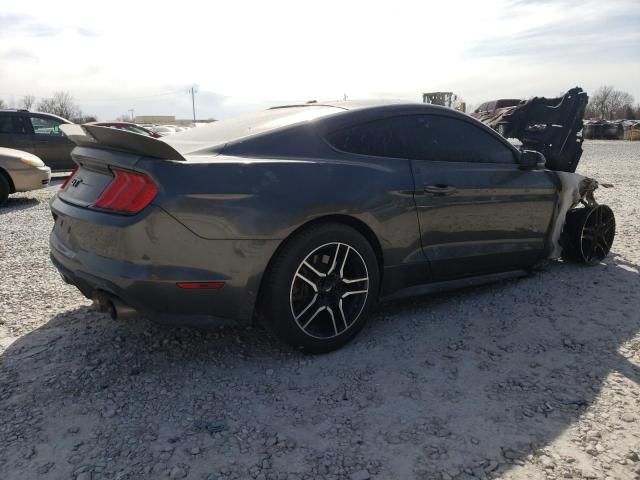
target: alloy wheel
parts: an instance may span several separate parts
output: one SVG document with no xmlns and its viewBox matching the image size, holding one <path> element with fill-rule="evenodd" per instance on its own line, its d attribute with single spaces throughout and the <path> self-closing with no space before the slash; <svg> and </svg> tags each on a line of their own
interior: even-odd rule
<svg viewBox="0 0 640 480">
<path fill-rule="evenodd" d="M 290 306 L 292 315 L 297 325 L 305 334 L 318 339 L 331 339 L 345 332 L 356 323 L 366 303 L 370 281 L 366 264 L 361 254 L 353 246 L 340 242 L 332 242 L 317 247 L 302 260 L 293 276 L 290 289 Z"/>
<path fill-rule="evenodd" d="M 615 218 L 611 209 L 605 205 L 599 205 L 590 211 L 584 222 L 581 233 L 580 240 L 580 248 L 585 263 L 590 264 L 597 263 L 604 259 L 609 252 L 611 248 L 615 234 Z"/>
</svg>

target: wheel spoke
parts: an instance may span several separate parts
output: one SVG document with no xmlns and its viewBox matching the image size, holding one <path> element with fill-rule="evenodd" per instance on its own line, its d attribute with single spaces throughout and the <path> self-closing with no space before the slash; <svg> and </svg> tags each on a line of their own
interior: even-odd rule
<svg viewBox="0 0 640 480">
<path fill-rule="evenodd" d="M 327 275 L 330 275 L 336 267 L 338 260 L 339 253 L 341 244 L 337 242 L 336 249 L 336 250 L 333 256 L 332 264 L 327 273 Z"/>
<path fill-rule="evenodd" d="M 609 248 L 604 238 L 600 238 L 601 239 L 598 239 L 597 243 L 598 249 L 599 247 L 602 252 L 605 257 Z"/>
<path fill-rule="evenodd" d="M 365 277 L 356 279 L 351 279 L 343 278 L 342 281 L 343 283 L 350 284 L 355 283 L 368 281 L 368 277 Z"/>
<path fill-rule="evenodd" d="M 306 313 L 315 303 L 318 297 L 317 293 L 314 293 L 314 295 L 312 299 L 309 303 L 298 315 L 294 315 L 294 318 L 296 321 Z"/>
<path fill-rule="evenodd" d="M 318 314 L 327 309 L 327 307 L 323 305 L 324 306 L 319 307 L 314 313 L 306 322 L 302 327 L 303 330 L 306 330 L 309 325 L 318 315 Z"/>
<path fill-rule="evenodd" d="M 367 294 L 368 292 L 368 290 L 358 290 L 354 291 L 348 291 L 344 293 L 341 297 L 343 299 L 347 297 L 352 295 Z"/>
<path fill-rule="evenodd" d="M 316 294 L 317 294 L 318 290 L 317 285 L 309 279 L 304 276 L 300 273 L 298 273 L 300 272 L 296 273 L 296 277 L 297 277 L 301 279 L 311 286 Z"/>
<path fill-rule="evenodd" d="M 303 260 L 303 265 L 313 272 L 317 277 L 322 278 L 327 276 L 327 274 L 321 272 L 311 265 L 305 260 L 304 262 Z"/>
<path fill-rule="evenodd" d="M 340 278 L 342 278 L 344 282 L 344 270 L 348 255 L 351 248 L 351 247 L 347 245 L 347 249 L 343 258 L 342 263 L 340 269 Z"/>
<path fill-rule="evenodd" d="M 344 313 L 343 306 L 343 300 L 341 297 L 338 303 L 338 307 L 344 324 L 346 330 L 348 327 L 348 325 L 346 317 Z"/>
<path fill-rule="evenodd" d="M 333 311 L 330 307 L 327 306 L 326 309 L 329 314 L 331 318 L 335 334 L 337 335 L 338 333 L 337 325 L 336 324 L 335 317 Z"/>
<path fill-rule="evenodd" d="M 601 226 L 602 225 L 603 209 L 598 207 L 596 207 L 596 224 L 597 226 Z"/>
</svg>

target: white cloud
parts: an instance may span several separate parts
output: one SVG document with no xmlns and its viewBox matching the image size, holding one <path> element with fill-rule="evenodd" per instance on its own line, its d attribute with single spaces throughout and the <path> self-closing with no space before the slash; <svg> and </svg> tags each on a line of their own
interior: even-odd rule
<svg viewBox="0 0 640 480">
<path fill-rule="evenodd" d="M 613 36 L 632 42 L 639 30 L 640 9 L 634 0 L 613 4 L 584 0 L 575 5 L 570 2 L 540 2 L 496 0 L 460 2 L 413 2 L 397 1 L 338 2 L 246 1 L 157 3 L 113 1 L 99 5 L 85 2 L 24 2 L 5 5 L 0 20 L 0 97 L 10 101 L 28 93 L 45 96 L 56 90 L 68 90 L 78 99 L 85 111 L 109 119 L 134 108 L 137 113 L 166 113 L 189 118 L 191 104 L 187 89 L 193 82 L 199 85 L 197 110 L 201 116 L 220 117 L 277 103 L 315 99 L 337 99 L 346 93 L 352 98 L 384 95 L 419 100 L 423 90 L 453 89 L 471 103 L 502 96 L 554 95 L 577 84 L 591 91 L 604 82 L 629 91 L 640 101 L 640 71 L 635 44 L 615 55 L 598 46 L 598 40 Z M 14 58 L 1 52 L 21 52 L 28 58 Z M 620 22 L 609 32 L 606 21 Z M 624 12 L 626 20 L 621 22 L 618 12 Z M 549 46 L 551 37 L 559 46 Z M 548 50 L 541 55 L 540 44 Z M 583 48 L 573 54 L 576 44 Z"/>
</svg>

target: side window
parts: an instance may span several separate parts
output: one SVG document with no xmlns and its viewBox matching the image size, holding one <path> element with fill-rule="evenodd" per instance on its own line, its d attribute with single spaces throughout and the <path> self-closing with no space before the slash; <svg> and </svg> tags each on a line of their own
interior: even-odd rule
<svg viewBox="0 0 640 480">
<path fill-rule="evenodd" d="M 14 127 L 14 132 L 20 134 L 31 134 L 31 129 L 28 123 L 27 117 L 21 115 L 13 117 Z"/>
<path fill-rule="evenodd" d="M 515 163 L 516 160 L 511 149 L 487 132 L 469 122 L 451 117 L 434 115 L 417 115 L 405 117 L 405 126 L 404 130 L 407 140 L 407 153 L 409 158 L 416 159 L 438 161 L 488 163 Z"/>
<path fill-rule="evenodd" d="M 0 134 L 7 134 L 14 133 L 14 127 L 12 117 L 13 116 L 0 114 Z"/>
<path fill-rule="evenodd" d="M 34 117 L 30 117 L 34 132 L 37 135 L 46 135 L 61 136 L 63 135 L 59 127 L 62 122 L 52 119 L 48 118 Z"/>
<path fill-rule="evenodd" d="M 326 137 L 327 141 L 337 149 L 346 152 L 364 155 L 399 158 L 406 158 L 405 141 L 402 129 L 402 117 L 391 118 L 373 121 L 345 128 L 329 133 Z"/>
<path fill-rule="evenodd" d="M 16 134 L 28 134 L 31 132 L 27 124 L 26 126 L 25 118 L 21 116 L 17 115 L 0 115 L 0 133 L 9 134 L 13 133 Z"/>
</svg>

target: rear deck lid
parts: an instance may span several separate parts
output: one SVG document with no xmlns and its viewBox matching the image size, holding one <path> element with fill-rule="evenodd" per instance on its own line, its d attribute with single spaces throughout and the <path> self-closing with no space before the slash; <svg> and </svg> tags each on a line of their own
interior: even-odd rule
<svg viewBox="0 0 640 480">
<path fill-rule="evenodd" d="M 141 205 L 146 206 L 157 192 L 157 188 L 148 171 L 139 169 L 137 165 L 142 158 L 147 162 L 164 161 L 185 161 L 184 157 L 168 144 L 143 135 L 102 126 L 88 125 L 65 125 L 61 127 L 66 136 L 77 145 L 71 154 L 77 166 L 73 173 L 57 195 L 61 200 L 79 206 L 126 214 L 136 213 Z"/>
</svg>

